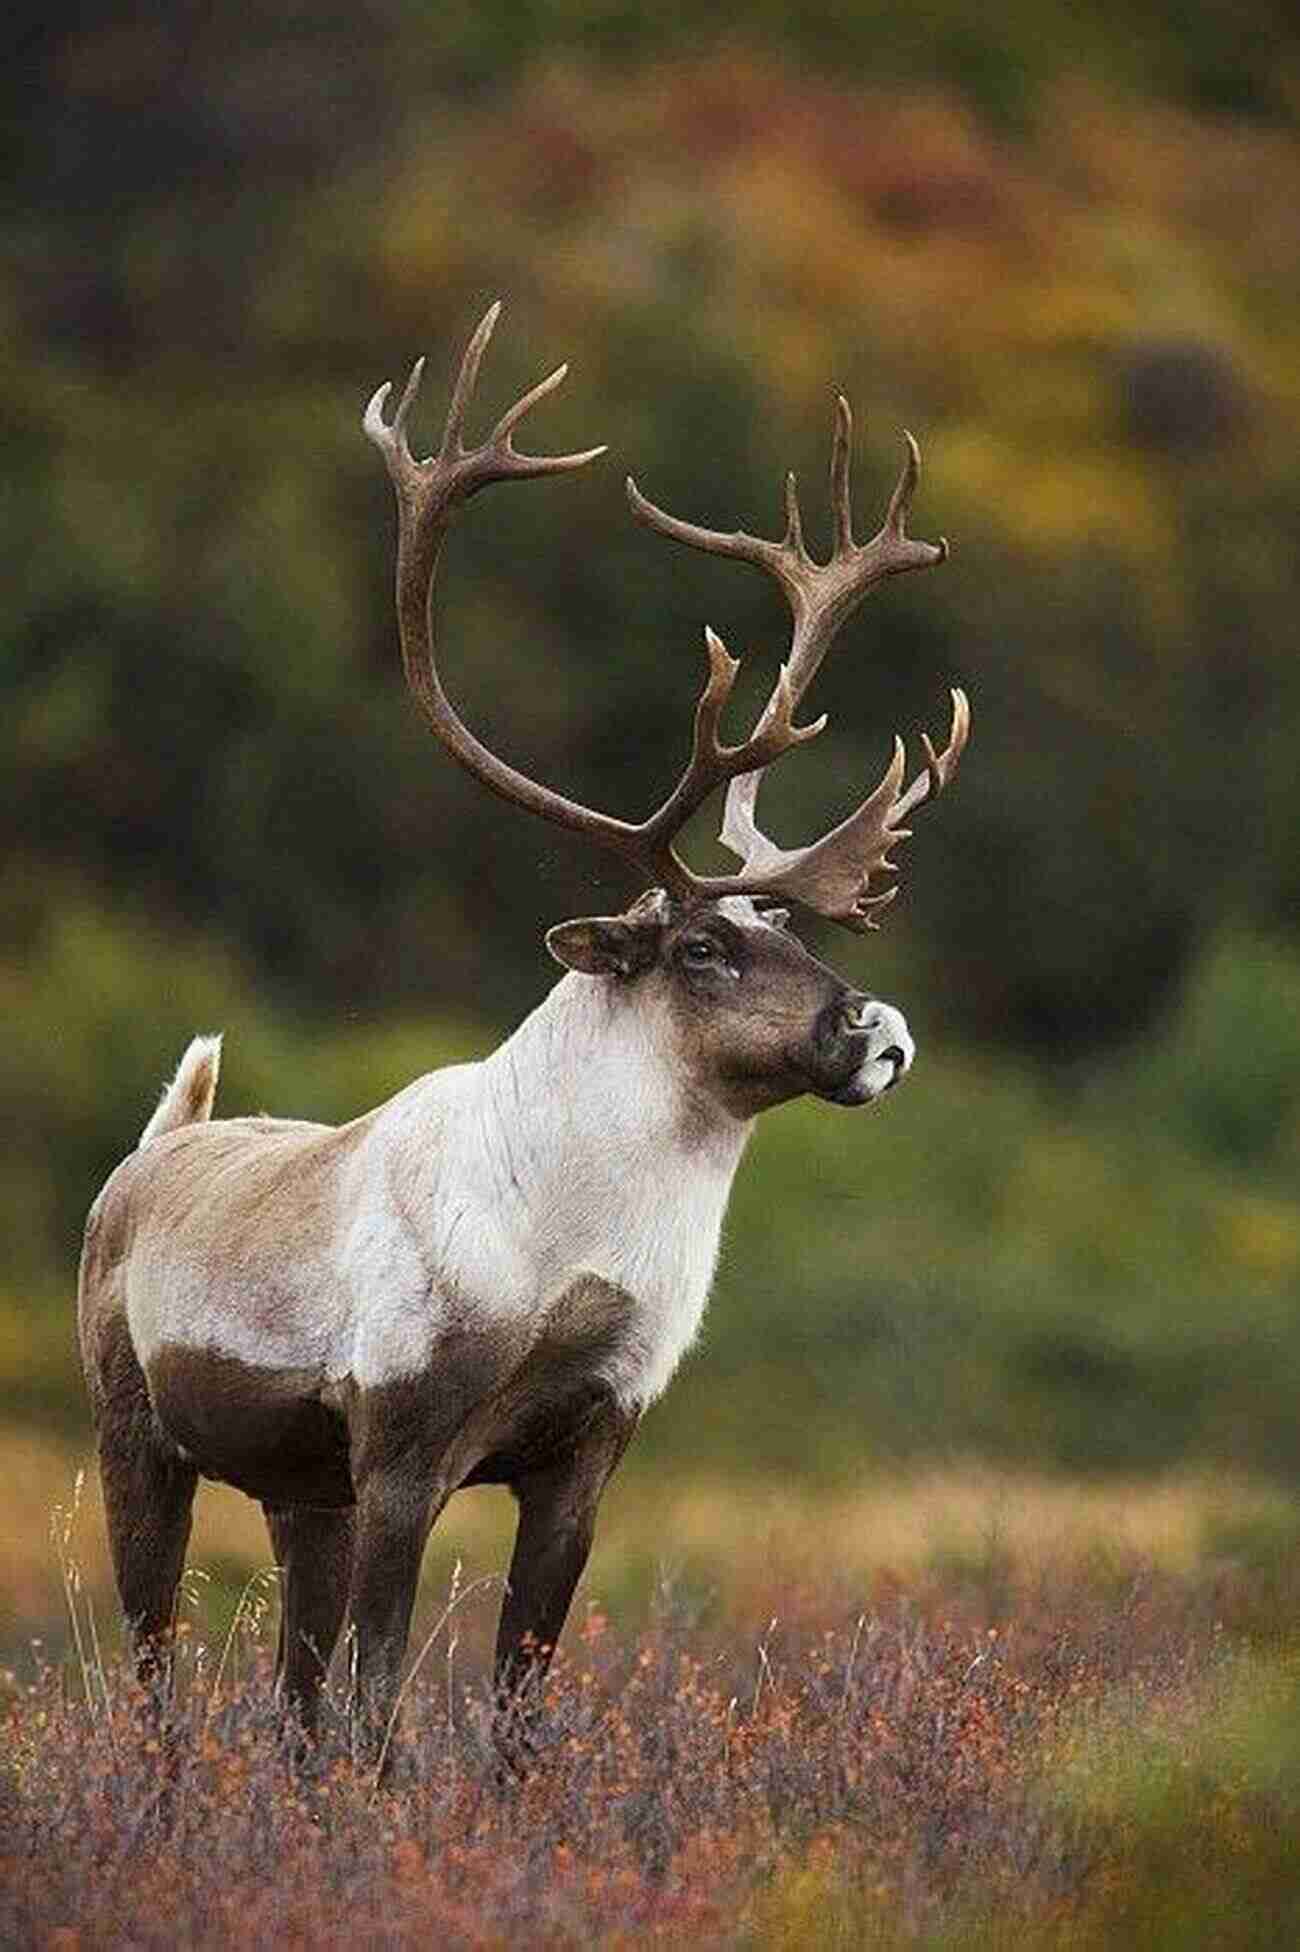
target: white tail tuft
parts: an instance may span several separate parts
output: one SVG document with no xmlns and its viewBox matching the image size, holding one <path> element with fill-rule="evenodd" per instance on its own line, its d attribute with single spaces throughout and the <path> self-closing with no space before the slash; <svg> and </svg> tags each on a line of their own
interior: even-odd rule
<svg viewBox="0 0 1300 1952">
<path fill-rule="evenodd" d="M 195 1037 L 184 1054 L 173 1078 L 164 1090 L 159 1105 L 143 1130 L 139 1144 L 143 1146 L 160 1136 L 194 1122 L 206 1122 L 211 1116 L 217 1086 L 222 1039 L 220 1034 Z"/>
</svg>

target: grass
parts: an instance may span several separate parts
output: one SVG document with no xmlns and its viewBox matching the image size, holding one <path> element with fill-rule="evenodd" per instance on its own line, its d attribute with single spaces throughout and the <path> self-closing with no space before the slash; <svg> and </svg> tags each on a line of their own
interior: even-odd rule
<svg viewBox="0 0 1300 1952">
<path fill-rule="evenodd" d="M 950 1558 L 904 1560 L 852 1582 L 825 1556 L 819 1583 L 791 1576 L 770 1549 L 763 1581 L 753 1536 L 731 1540 L 749 1570 L 709 1615 L 661 1588 L 633 1625 L 587 1595 L 549 1681 L 539 1763 L 523 1783 L 500 1784 L 489 1743 L 485 1673 L 496 1596 L 457 1575 L 441 1595 L 403 1711 L 394 1788 L 382 1792 L 351 1761 L 339 1702 L 306 1764 L 292 1764 L 277 1727 L 271 1685 L 272 1605 L 258 1588 L 218 1637 L 186 1609 L 176 1729 L 163 1745 L 119 1663 L 83 1637 L 84 1669 L 41 1665 L 4 1678 L 5 1752 L 0 1774 L 0 1942 L 17 1946 L 211 1947 L 424 1946 L 984 1947 L 1271 1946 L 1293 1942 L 1300 1915 L 1300 1864 L 1292 1845 L 1300 1807 L 1300 1551 L 1275 1535 L 1274 1578 L 1263 1600 L 1246 1563 L 1177 1546 L 1162 1566 L 1117 1536 L 1098 1557 L 1098 1510 L 1085 1498 L 1064 1531 L 1065 1500 L 1048 1493 L 1000 1537 L 997 1578 Z M 1169 1529 L 1169 1507 L 1151 1537 L 1186 1539 L 1186 1510 Z M 897 1521 L 938 1505 L 901 1503 Z"/>
</svg>

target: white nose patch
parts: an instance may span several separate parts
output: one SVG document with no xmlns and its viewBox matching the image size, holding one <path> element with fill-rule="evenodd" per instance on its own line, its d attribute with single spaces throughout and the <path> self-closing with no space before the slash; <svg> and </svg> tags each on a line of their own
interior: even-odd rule
<svg viewBox="0 0 1300 1952">
<path fill-rule="evenodd" d="M 902 1013 L 893 1006 L 872 1000 L 857 1013 L 856 1028 L 867 1035 L 866 1054 L 851 1085 L 838 1102 L 853 1104 L 870 1104 L 881 1098 L 897 1084 L 911 1067 L 915 1054 L 915 1046 Z"/>
<path fill-rule="evenodd" d="M 864 1009 L 861 1027 L 869 1032 L 868 1061 L 883 1059 L 887 1053 L 896 1053 L 896 1075 L 900 1077 L 910 1069 L 915 1055 L 915 1046 L 902 1012 L 893 1006 L 873 1001 Z"/>
</svg>

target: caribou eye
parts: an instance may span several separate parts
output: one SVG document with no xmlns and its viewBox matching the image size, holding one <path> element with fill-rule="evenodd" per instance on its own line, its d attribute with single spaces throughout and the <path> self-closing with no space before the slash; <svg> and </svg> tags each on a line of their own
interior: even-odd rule
<svg viewBox="0 0 1300 1952">
<path fill-rule="evenodd" d="M 683 955 L 688 962 L 701 966 L 715 959 L 718 952 L 713 942 L 706 938 L 690 938 L 683 945 Z"/>
</svg>

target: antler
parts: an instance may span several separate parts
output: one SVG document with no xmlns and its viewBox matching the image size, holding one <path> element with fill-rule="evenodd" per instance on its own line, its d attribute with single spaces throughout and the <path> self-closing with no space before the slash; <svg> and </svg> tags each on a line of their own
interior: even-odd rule
<svg viewBox="0 0 1300 1952">
<path fill-rule="evenodd" d="M 630 476 L 626 486 L 633 513 L 651 529 L 693 547 L 755 564 L 774 577 L 787 598 L 793 620 L 790 653 L 755 729 L 758 734 L 775 710 L 787 714 L 805 693 L 835 635 L 872 587 L 889 576 L 934 566 L 946 559 L 949 545 L 916 541 L 906 535 L 906 520 L 919 476 L 920 453 L 911 433 L 905 433 L 906 457 L 879 533 L 862 546 L 853 541 L 850 490 L 852 414 L 844 395 L 837 395 L 830 470 L 833 543 L 829 562 L 819 565 L 806 548 L 794 474 L 785 477 L 786 529 L 779 543 L 749 533 L 714 531 L 669 515 L 643 496 Z M 762 769 L 735 777 L 729 785 L 720 839 L 745 865 L 727 884 L 747 892 L 786 896 L 856 931 L 876 926 L 873 912 L 895 898 L 895 888 L 868 894 L 872 874 L 895 871 L 889 848 L 910 835 L 902 820 L 928 798 L 936 798 L 954 772 L 969 733 L 969 705 L 963 690 L 953 689 L 951 734 L 941 755 L 923 733 L 926 770 L 903 792 L 907 755 L 897 735 L 891 763 L 875 789 L 851 816 L 821 839 L 801 849 L 782 850 L 758 829 L 754 812 Z"/>
<path fill-rule="evenodd" d="M 436 667 L 430 602 L 442 542 L 456 506 L 493 482 L 569 472 L 602 454 L 604 447 L 558 456 L 522 456 L 513 447 L 514 432 L 526 414 L 560 385 L 568 370 L 563 364 L 511 406 L 479 448 L 464 447 L 464 421 L 483 355 L 500 313 L 499 302 L 488 310 L 469 342 L 456 375 L 439 451 L 422 463 L 411 455 L 406 429 L 424 369 L 417 360 L 390 423 L 383 416 L 391 385 L 380 386 L 365 411 L 364 430 L 384 456 L 399 502 L 397 609 L 406 683 L 439 739 L 461 764 L 500 796 L 608 848 L 674 894 L 707 897 L 733 892 L 788 896 L 856 928 L 871 925 L 868 911 L 889 896 L 865 899 L 865 880 L 902 832 L 901 815 L 946 783 L 966 738 L 965 697 L 954 692 L 954 735 L 938 758 L 926 740 L 929 769 L 900 800 L 901 748 L 880 787 L 849 821 L 812 847 L 787 853 L 758 833 L 752 811 L 758 780 L 778 755 L 817 736 L 826 720 L 796 726 L 793 713 L 833 634 L 874 580 L 941 559 L 947 549 L 908 541 L 901 526 L 916 473 L 915 443 L 880 536 L 860 550 L 852 543 L 848 499 L 848 407 L 841 401 L 831 473 L 838 535 L 831 563 L 819 568 L 804 549 L 792 477 L 787 487 L 788 532 L 780 545 L 743 535 L 719 535 L 664 515 L 628 485 L 634 509 L 650 525 L 696 546 L 758 562 L 778 577 L 796 618 L 792 650 L 750 738 L 733 747 L 721 742 L 719 725 L 739 667 L 712 630 L 704 631 L 710 672 L 696 707 L 691 755 L 674 789 L 648 820 L 634 824 L 589 808 L 532 780 L 490 752 L 463 723 L 446 694 Z M 723 783 L 732 783 L 723 838 L 746 862 L 739 875 L 698 877 L 681 861 L 672 842 L 693 813 Z"/>
<path fill-rule="evenodd" d="M 407 441 L 407 424 L 422 378 L 423 360 L 416 362 L 390 423 L 383 418 L 391 384 L 379 387 L 364 413 L 364 430 L 383 455 L 396 491 L 399 514 L 397 608 L 404 665 L 408 686 L 436 735 L 458 761 L 500 796 L 599 842 L 678 894 L 712 893 L 714 884 L 692 874 L 672 848 L 673 837 L 716 787 L 745 772 L 766 767 L 779 753 L 816 735 L 822 724 L 799 728 L 792 723 L 794 696 L 779 683 L 762 722 L 752 737 L 734 748 L 719 741 L 719 724 L 739 667 L 713 632 L 704 633 L 710 672 L 696 708 L 692 754 L 673 792 L 645 822 L 630 823 L 586 807 L 528 778 L 490 752 L 465 725 L 448 700 L 436 667 L 429 605 L 442 541 L 456 505 L 495 481 L 530 478 L 576 469 L 606 451 L 601 447 L 563 456 L 525 456 L 513 449 L 513 433 L 527 412 L 560 385 L 568 369 L 562 365 L 509 408 L 482 446 L 467 450 L 463 442 L 464 420 L 484 353 L 501 311 L 499 301 L 484 315 L 461 360 L 438 453 L 426 461 L 415 461 Z"/>
</svg>

